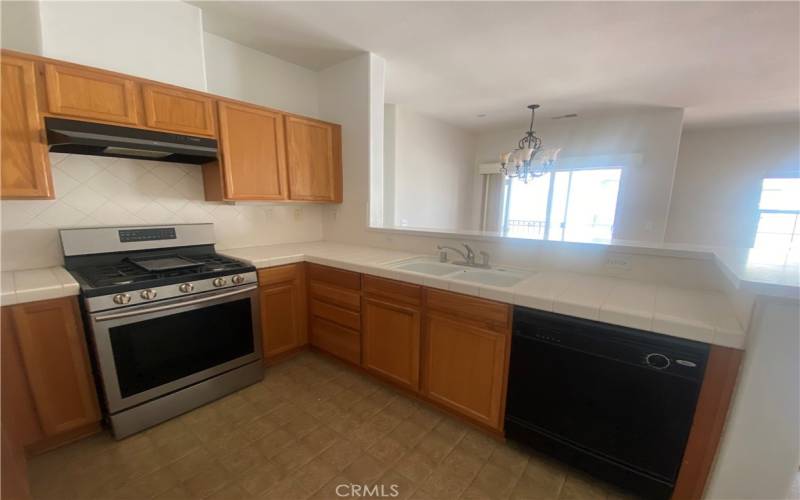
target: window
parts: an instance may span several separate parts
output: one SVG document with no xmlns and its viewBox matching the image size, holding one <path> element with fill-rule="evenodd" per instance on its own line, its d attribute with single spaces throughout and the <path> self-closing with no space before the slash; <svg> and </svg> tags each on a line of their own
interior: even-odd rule
<svg viewBox="0 0 800 500">
<path fill-rule="evenodd" d="M 622 174 L 622 167 L 604 167 L 561 170 L 549 173 L 525 183 L 518 179 L 511 179 L 508 183 L 504 231 L 507 236 L 568 241 L 605 242 L 612 239 L 619 187 Z"/>
<path fill-rule="evenodd" d="M 788 257 L 800 250 L 800 178 L 776 178 L 763 178 L 761 195 L 759 205 L 759 217 L 754 246 L 761 249 L 772 249 Z"/>
</svg>

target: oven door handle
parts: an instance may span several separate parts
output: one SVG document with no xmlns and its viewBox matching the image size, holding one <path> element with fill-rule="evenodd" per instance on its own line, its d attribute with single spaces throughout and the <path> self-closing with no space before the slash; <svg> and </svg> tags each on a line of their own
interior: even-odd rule
<svg viewBox="0 0 800 500">
<path fill-rule="evenodd" d="M 134 316 L 142 315 L 155 312 L 208 302 L 256 290 L 258 286 L 252 286 L 242 289 L 238 289 L 234 291 L 188 301 L 144 309 L 138 309 L 134 311 L 121 312 L 112 314 L 96 316 L 93 319 L 98 322 Z"/>
</svg>

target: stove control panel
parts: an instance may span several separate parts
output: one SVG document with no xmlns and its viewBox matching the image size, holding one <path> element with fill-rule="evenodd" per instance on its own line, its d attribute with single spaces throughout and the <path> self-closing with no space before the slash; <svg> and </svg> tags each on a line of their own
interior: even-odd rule
<svg viewBox="0 0 800 500">
<path fill-rule="evenodd" d="M 149 241 L 168 240 L 173 240 L 177 238 L 175 227 L 169 227 L 165 228 L 126 229 L 118 230 L 119 240 L 122 243 Z"/>
<path fill-rule="evenodd" d="M 258 281 L 257 275 L 254 271 L 234 275 L 222 276 L 194 281 L 147 288 L 127 292 L 89 297 L 84 299 L 88 311 L 92 313 L 104 310 L 155 302 L 187 296 L 191 294 L 218 291 L 251 285 L 257 285 Z"/>
</svg>

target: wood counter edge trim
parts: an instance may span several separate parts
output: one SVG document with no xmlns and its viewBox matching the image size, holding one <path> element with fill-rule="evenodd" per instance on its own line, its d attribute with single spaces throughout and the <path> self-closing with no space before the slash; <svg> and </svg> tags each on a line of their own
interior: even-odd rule
<svg viewBox="0 0 800 500">
<path fill-rule="evenodd" d="M 744 352 L 742 350 L 712 345 L 709 356 L 690 432 L 676 484 L 672 496 L 673 500 L 701 499 L 708 481 L 726 422 Z"/>
</svg>

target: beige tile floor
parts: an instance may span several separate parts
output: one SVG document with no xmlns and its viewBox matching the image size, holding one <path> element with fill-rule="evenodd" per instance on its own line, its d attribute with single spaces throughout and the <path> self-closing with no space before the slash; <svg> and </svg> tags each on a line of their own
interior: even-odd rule
<svg viewBox="0 0 800 500">
<path fill-rule="evenodd" d="M 106 432 L 32 459 L 28 467 L 34 499 L 230 499 L 269 498 L 278 499 L 341 498 L 335 493 L 356 493 L 349 485 L 382 485 L 388 498 L 450 499 L 455 498 L 593 499 L 618 498 L 625 496 L 609 487 L 547 459 L 493 439 L 448 416 L 411 399 L 335 361 L 314 353 L 305 353 L 267 370 L 263 382 L 124 440 L 114 441 Z"/>
</svg>

